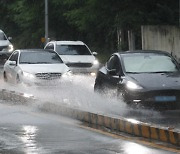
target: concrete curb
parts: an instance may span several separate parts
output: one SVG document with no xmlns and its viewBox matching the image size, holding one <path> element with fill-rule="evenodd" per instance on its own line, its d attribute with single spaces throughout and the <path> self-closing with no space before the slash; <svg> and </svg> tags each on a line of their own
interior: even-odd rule
<svg viewBox="0 0 180 154">
<path fill-rule="evenodd" d="M 45 103 L 41 108 L 42 111 L 50 112 L 63 115 L 63 116 L 67 116 L 87 123 L 90 125 L 92 124 L 98 128 L 98 126 L 102 126 L 107 128 L 113 131 L 114 132 L 122 132 L 127 133 L 134 136 L 139 137 L 147 138 L 147 139 L 159 141 L 169 143 L 178 146 L 180 146 L 180 132 L 177 131 L 173 129 L 172 130 L 167 128 L 161 127 L 140 122 L 141 123 L 132 122 L 122 117 L 121 118 L 117 118 L 105 115 L 90 112 L 82 111 L 78 109 L 70 108 L 71 107 L 62 106 L 50 103 Z"/>
<path fill-rule="evenodd" d="M 60 114 L 64 116 L 70 117 L 87 123 L 90 125 L 94 125 L 98 127 L 99 126 L 105 127 L 113 131 L 114 132 L 123 132 L 138 137 L 143 137 L 148 139 L 153 140 L 169 143 L 178 146 L 180 146 L 180 132 L 174 129 L 170 129 L 153 125 L 155 126 L 146 123 L 131 121 L 122 117 L 121 118 L 111 117 L 113 116 L 104 115 L 96 113 L 89 112 L 78 110 L 80 109 L 71 108 L 66 106 L 54 104 L 47 102 L 40 106 L 39 109 L 46 112 L 51 112 L 56 114 Z M 35 101 L 35 98 L 32 96 L 25 97 L 26 95 L 22 93 L 17 93 L 13 91 L 8 91 L 4 89 L 3 88 L 0 92 L 0 99 L 14 101 L 25 102 L 29 101 L 27 102 Z"/>
<path fill-rule="evenodd" d="M 35 100 L 34 96 L 23 93 L 19 93 L 14 91 L 10 91 L 5 89 L 1 89 L 0 92 L 0 99 L 2 100 L 6 100 L 22 103 L 26 103 L 31 101 L 35 101 Z"/>
</svg>

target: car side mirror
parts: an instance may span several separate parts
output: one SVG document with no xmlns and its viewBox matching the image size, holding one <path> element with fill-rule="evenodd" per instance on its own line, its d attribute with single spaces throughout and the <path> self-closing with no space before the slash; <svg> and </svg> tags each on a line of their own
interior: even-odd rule
<svg viewBox="0 0 180 154">
<path fill-rule="evenodd" d="M 96 52 L 92 52 L 92 53 L 95 57 L 98 53 Z"/>
<path fill-rule="evenodd" d="M 11 66 L 16 66 L 16 61 L 10 61 L 9 64 Z"/>
<path fill-rule="evenodd" d="M 8 40 L 12 40 L 12 37 L 8 37 Z"/>
</svg>

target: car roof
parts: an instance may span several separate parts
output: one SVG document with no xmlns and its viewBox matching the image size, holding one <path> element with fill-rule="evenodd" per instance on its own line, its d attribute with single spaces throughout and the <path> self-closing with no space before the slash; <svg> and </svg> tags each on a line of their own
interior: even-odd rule
<svg viewBox="0 0 180 154">
<path fill-rule="evenodd" d="M 81 41 L 52 41 L 50 42 L 54 42 L 58 45 L 86 45 Z"/>
<path fill-rule="evenodd" d="M 123 51 L 117 53 L 120 54 L 127 54 L 140 53 L 152 53 L 165 54 L 170 54 L 170 53 L 166 51 L 156 50 L 135 50 L 133 51 L 129 51 L 121 52 Z"/>
<path fill-rule="evenodd" d="M 28 51 L 35 52 L 41 52 L 41 51 L 45 52 L 46 51 L 50 52 L 54 52 L 56 51 L 45 49 L 18 49 L 15 51 L 26 52 L 30 52 Z"/>
</svg>

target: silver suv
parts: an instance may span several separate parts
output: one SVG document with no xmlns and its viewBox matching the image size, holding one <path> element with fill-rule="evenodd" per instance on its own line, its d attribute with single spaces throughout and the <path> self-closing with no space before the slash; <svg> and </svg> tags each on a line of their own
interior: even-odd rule
<svg viewBox="0 0 180 154">
<path fill-rule="evenodd" d="M 14 50 L 13 47 L 12 43 L 8 40 L 12 39 L 9 37 L 8 39 L 7 37 L 3 31 L 1 29 L 0 31 L 0 63 L 3 64 L 4 62 L 10 55 L 13 51 Z"/>
<path fill-rule="evenodd" d="M 60 56 L 63 61 L 70 69 L 73 73 L 78 73 L 89 74 L 93 76 L 95 76 L 97 71 L 99 67 L 99 63 L 95 56 L 98 53 L 94 52 L 91 52 L 91 51 L 86 44 L 81 41 L 51 41 L 46 44 L 45 49 L 48 49 L 56 51 Z"/>
</svg>

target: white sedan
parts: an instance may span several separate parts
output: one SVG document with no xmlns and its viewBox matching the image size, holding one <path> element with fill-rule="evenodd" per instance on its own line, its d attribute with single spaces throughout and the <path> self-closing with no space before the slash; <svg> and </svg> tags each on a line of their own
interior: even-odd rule
<svg viewBox="0 0 180 154">
<path fill-rule="evenodd" d="M 51 83 L 56 83 L 61 81 L 60 78 L 69 74 L 70 73 L 68 65 L 67 67 L 56 52 L 51 50 L 35 49 L 25 49 L 21 50 L 15 50 L 11 55 L 7 61 L 5 62 L 3 72 L 4 81 L 7 82 L 19 84 L 17 83 L 23 83 L 29 85 L 45 85 Z"/>
</svg>

